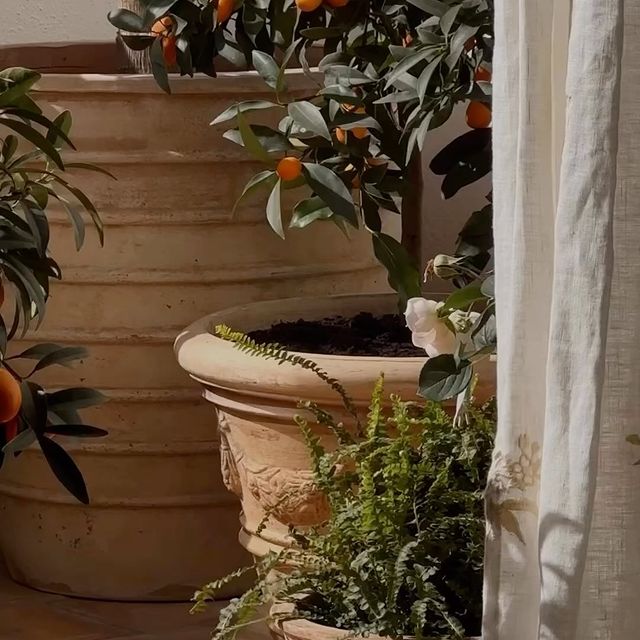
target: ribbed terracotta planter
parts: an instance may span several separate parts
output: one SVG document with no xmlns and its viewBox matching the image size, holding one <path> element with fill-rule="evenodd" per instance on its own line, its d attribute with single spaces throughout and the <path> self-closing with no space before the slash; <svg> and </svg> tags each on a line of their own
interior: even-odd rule
<svg viewBox="0 0 640 640">
<path fill-rule="evenodd" d="M 318 296 L 338 291 L 377 290 L 386 280 L 373 258 L 368 233 L 354 234 L 350 242 L 331 223 L 290 233 L 284 242 L 264 222 L 264 202 L 253 200 L 232 213 L 233 203 L 249 176 L 259 169 L 238 146 L 223 140 L 220 131 L 208 126 L 213 117 L 237 100 L 270 98 L 269 90 L 253 73 L 230 73 L 214 78 L 172 79 L 174 96 L 164 95 L 149 76 L 82 74 L 71 58 L 73 47 L 55 49 L 56 63 L 50 66 L 73 69 L 73 73 L 45 75 L 38 87 L 40 103 L 50 112 L 71 109 L 74 122 L 72 137 L 79 151 L 73 160 L 98 164 L 117 175 L 117 183 L 94 173 L 77 174 L 77 182 L 93 198 L 105 221 L 106 246 L 102 249 L 90 233 L 86 248 L 76 254 L 72 233 L 62 211 L 53 215 L 52 253 L 62 264 L 64 280 L 54 287 L 45 323 L 34 339 L 89 346 L 91 357 L 79 368 L 69 371 L 58 367 L 44 382 L 54 387 L 85 385 L 101 388 L 112 401 L 88 415 L 93 423 L 109 430 L 109 438 L 88 443 L 65 442 L 86 478 L 92 502 L 88 508 L 76 503 L 53 478 L 36 449 L 7 464 L 0 477 L 0 545 L 12 577 L 29 585 L 57 593 L 121 600 L 173 600 L 190 598 L 194 589 L 248 561 L 237 539 L 237 499 L 226 491 L 219 472 L 220 454 L 212 410 L 199 400 L 200 390 L 185 377 L 173 358 L 172 342 L 184 325 L 213 310 L 247 302 L 296 295 Z M 288 82 L 293 92 L 308 92 L 310 81 L 295 71 Z"/>
<path fill-rule="evenodd" d="M 309 371 L 257 357 L 240 351 L 230 343 L 212 335 L 211 330 L 216 324 L 224 324 L 244 332 L 267 327 L 281 320 L 320 319 L 335 315 L 354 316 L 359 312 L 392 313 L 397 311 L 397 297 L 392 294 L 317 297 L 257 303 L 212 314 L 193 324 L 181 334 L 176 342 L 176 352 L 179 363 L 194 379 L 203 385 L 205 398 L 216 406 L 223 449 L 223 475 L 227 487 L 242 499 L 240 540 L 256 557 L 289 544 L 288 527 L 319 524 L 326 515 L 326 505 L 323 497 L 315 488 L 307 450 L 294 419 L 300 412 L 296 404 L 301 400 L 314 401 L 348 424 L 353 421 L 344 410 L 336 393 Z M 382 372 L 385 376 L 385 395 L 397 394 L 406 399 L 415 399 L 418 376 L 425 358 L 399 358 L 338 356 L 303 354 L 343 384 L 364 417 L 369 404 L 374 383 Z M 493 365 L 489 363 L 480 370 L 480 381 L 476 390 L 478 397 L 489 397 L 495 388 Z M 332 441 L 326 429 L 317 428 L 316 433 L 328 447 Z M 267 511 L 272 515 L 266 526 L 257 533 Z"/>
</svg>

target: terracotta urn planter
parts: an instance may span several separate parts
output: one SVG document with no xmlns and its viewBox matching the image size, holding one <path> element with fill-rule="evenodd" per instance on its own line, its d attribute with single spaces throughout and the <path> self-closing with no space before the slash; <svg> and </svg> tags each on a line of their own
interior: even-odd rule
<svg viewBox="0 0 640 640">
<path fill-rule="evenodd" d="M 108 439 L 86 443 L 64 443 L 83 472 L 92 502 L 88 508 L 75 502 L 50 474 L 38 450 L 29 450 L 6 466 L 0 475 L 0 546 L 11 575 L 20 582 L 55 593 L 119 600 L 178 600 L 190 598 L 196 587 L 247 562 L 246 552 L 237 542 L 237 498 L 227 492 L 217 468 L 230 457 L 226 439 L 221 450 L 211 425 L 212 409 L 199 401 L 200 392 L 176 364 L 171 346 L 178 332 L 194 319 L 219 308 L 292 295 L 320 296 L 350 290 L 375 291 L 385 287 L 386 278 L 373 257 L 369 233 L 355 233 L 349 242 L 334 225 L 316 225 L 313 230 L 292 231 L 284 242 L 266 225 L 263 201 L 249 201 L 232 213 L 234 202 L 248 178 L 259 169 L 239 147 L 227 141 L 208 122 L 238 99 L 270 99 L 270 89 L 252 72 L 219 73 L 219 77 L 172 78 L 173 96 L 164 95 L 150 76 L 120 74 L 116 46 L 82 44 L 0 49 L 0 65 L 36 66 L 44 75 L 37 88 L 40 105 L 50 114 L 69 108 L 73 116 L 74 161 L 97 164 L 115 174 L 117 182 L 91 172 L 77 173 L 73 180 L 93 199 L 105 222 L 105 248 L 91 237 L 82 251 L 76 252 L 72 232 L 62 209 L 51 217 L 53 251 L 62 265 L 63 281 L 53 288 L 44 325 L 30 340 L 89 346 L 91 357 L 74 371 L 57 368 L 45 382 L 49 387 L 87 385 L 103 390 L 111 401 L 88 416 L 91 422 L 110 431 Z M 292 92 L 307 92 L 311 82 L 295 70 L 288 81 Z"/>
<path fill-rule="evenodd" d="M 247 354 L 211 333 L 216 324 L 225 324 L 236 330 L 245 332 L 268 327 L 279 321 L 312 320 L 341 315 L 349 318 L 364 310 L 376 314 L 397 312 L 397 298 L 394 294 L 316 297 L 256 303 L 211 314 L 190 326 L 176 340 L 176 353 L 179 363 L 203 388 L 205 398 L 216 407 L 221 444 L 223 477 L 228 489 L 240 497 L 242 504 L 240 541 L 253 555 L 262 556 L 270 550 L 288 545 L 288 527 L 318 524 L 327 515 L 324 497 L 315 489 L 307 450 L 293 416 L 301 413 L 296 404 L 301 400 L 312 400 L 348 425 L 350 417 L 344 410 L 339 396 L 310 371 Z M 397 358 L 303 354 L 342 383 L 364 417 L 369 404 L 373 386 L 380 374 L 385 373 L 385 395 L 396 394 L 406 399 L 415 399 L 418 376 L 424 361 L 423 357 Z M 493 366 L 489 363 L 481 370 L 477 396 L 489 397 L 495 388 Z M 332 444 L 326 429 L 317 427 L 317 434 L 328 447 Z M 268 511 L 272 516 L 265 527 L 257 531 Z"/>
</svg>

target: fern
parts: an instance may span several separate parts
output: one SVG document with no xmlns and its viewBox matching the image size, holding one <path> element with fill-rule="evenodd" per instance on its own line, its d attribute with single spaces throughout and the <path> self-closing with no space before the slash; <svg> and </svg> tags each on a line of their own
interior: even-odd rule
<svg viewBox="0 0 640 640">
<path fill-rule="evenodd" d="M 344 388 L 339 381 L 331 376 L 314 362 L 299 355 L 288 352 L 284 347 L 276 343 L 260 344 L 242 332 L 235 331 L 225 325 L 217 325 L 214 329 L 214 335 L 220 338 L 233 343 L 241 351 L 251 355 L 277 361 L 279 365 L 288 364 L 310 371 L 334 390 L 340 397 L 344 406 L 354 419 L 358 434 L 361 432 L 361 422 L 356 407 Z"/>
<path fill-rule="evenodd" d="M 457 423 L 439 406 L 432 404 L 421 406 L 392 397 L 390 412 L 384 410 L 382 382 L 374 390 L 366 426 L 360 438 L 346 438 L 330 415 L 315 406 L 305 405 L 320 423 L 333 430 L 338 449 L 327 452 L 306 419 L 297 418 L 311 456 L 317 486 L 325 492 L 331 508 L 330 520 L 319 527 L 290 531 L 297 547 L 258 561 L 258 579 L 253 589 L 224 608 L 213 637 L 217 640 L 232 640 L 238 631 L 254 621 L 258 608 L 276 599 L 292 606 L 288 617 L 299 617 L 348 631 L 350 637 L 376 635 L 399 640 L 406 635 L 426 639 L 453 640 L 480 633 L 484 523 L 482 487 L 477 479 L 486 477 L 491 460 L 495 415 L 493 404 L 480 409 L 470 408 L 463 423 Z M 212 599 L 210 584 L 200 594 L 199 603 Z M 285 563 L 288 568 L 274 581 L 270 574 Z"/>
</svg>

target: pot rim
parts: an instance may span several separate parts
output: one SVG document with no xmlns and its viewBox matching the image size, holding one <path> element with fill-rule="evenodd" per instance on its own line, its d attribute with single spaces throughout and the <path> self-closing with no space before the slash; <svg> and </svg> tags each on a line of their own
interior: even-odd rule
<svg viewBox="0 0 640 640">
<path fill-rule="evenodd" d="M 268 326 L 281 320 L 295 320 L 301 317 L 321 319 L 333 315 L 355 313 L 366 310 L 381 312 L 393 311 L 396 298 L 394 293 L 375 294 L 348 294 L 282 299 L 237 306 L 211 314 L 195 322 L 178 335 L 174 345 L 174 351 L 179 364 L 193 379 L 215 392 L 215 404 L 221 405 L 225 397 L 262 398 L 272 401 L 310 400 L 332 405 L 341 405 L 340 399 L 334 390 L 312 372 L 292 365 L 280 365 L 275 361 L 257 357 L 239 350 L 235 345 L 213 335 L 209 330 L 212 325 L 225 323 L 235 329 L 245 332 Z M 332 355 L 289 351 L 313 362 L 343 384 L 356 404 L 368 405 L 371 397 L 372 382 L 385 372 L 385 389 L 387 393 L 406 393 L 408 388 L 415 389 L 419 372 L 427 357 L 400 357 Z"/>
<path fill-rule="evenodd" d="M 247 332 L 255 329 L 267 327 L 280 320 L 317 319 L 366 311 L 385 313 L 395 311 L 396 293 L 378 293 L 374 294 L 348 294 L 284 299 L 252 303 L 228 308 L 200 319 L 181 332 L 174 343 L 174 352 L 180 366 L 195 380 L 205 386 L 205 397 L 215 404 L 237 410 L 237 402 L 246 402 L 250 396 L 253 405 L 261 398 L 271 404 L 275 401 L 290 405 L 292 400 L 308 400 L 341 407 L 340 399 L 333 389 L 309 370 L 288 364 L 280 365 L 274 360 L 267 360 L 239 350 L 234 344 L 212 335 L 209 330 L 213 324 L 227 324 L 233 329 Z M 369 406 L 373 382 L 383 373 L 385 377 L 385 394 L 416 397 L 418 376 L 428 356 L 403 357 L 332 355 L 302 352 L 290 350 L 292 354 L 310 360 L 343 385 L 356 405 Z M 486 360 L 478 364 L 481 383 L 487 390 L 495 388 L 495 365 Z"/>
<path fill-rule="evenodd" d="M 328 302 L 333 301 L 337 302 L 355 299 L 385 301 L 396 300 L 396 293 L 374 293 L 370 294 L 338 294 L 314 297 L 298 297 L 264 301 L 234 306 L 211 314 L 194 322 L 181 333 L 176 340 L 174 347 L 178 356 L 182 340 L 200 334 L 204 330 L 216 344 L 230 344 L 209 331 L 216 324 L 227 324 L 223 320 L 244 316 L 249 309 L 274 309 L 285 303 L 303 309 L 305 305 L 323 300 Z M 363 356 L 327 354 L 287 349 L 289 353 L 302 356 L 315 361 L 319 364 L 330 361 L 345 362 L 360 360 L 373 363 L 383 361 L 390 361 L 414 365 L 425 361 L 428 356 L 394 357 L 389 357 L 374 355 Z M 288 313 L 282 320 L 288 320 L 304 318 L 304 313 L 293 313 L 290 318 Z M 242 331 L 252 331 L 259 328 L 269 328 L 263 325 L 246 329 L 239 328 Z M 328 311 L 324 318 L 336 313 Z M 229 325 L 232 330 L 237 326 Z M 274 320 L 273 324 L 281 320 Z"/>
</svg>

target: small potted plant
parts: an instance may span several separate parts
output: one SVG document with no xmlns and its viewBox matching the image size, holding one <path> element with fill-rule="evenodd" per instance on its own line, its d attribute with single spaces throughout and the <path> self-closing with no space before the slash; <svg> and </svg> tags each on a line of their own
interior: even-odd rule
<svg viewBox="0 0 640 640">
<path fill-rule="evenodd" d="M 107 431 L 85 424 L 79 411 L 103 402 L 104 396 L 96 390 L 81 387 L 45 389 L 45 383 L 61 377 L 47 371 L 55 365 L 69 365 L 88 358 L 85 348 L 47 342 L 10 350 L 10 345 L 24 337 L 29 328 L 42 323 L 49 298 L 51 282 L 62 278 L 61 269 L 49 252 L 51 202 L 64 203 L 72 223 L 77 250 L 81 248 L 85 233 L 84 211 L 102 233 L 101 221 L 90 199 L 69 178 L 66 172 L 76 169 L 100 171 L 96 167 L 63 162 L 61 150 L 72 145 L 68 137 L 71 121 L 70 113 L 62 111 L 53 121 L 44 115 L 33 100 L 32 87 L 40 77 L 38 73 L 22 68 L 0 70 L 0 308 L 0 465 L 0 503 L 3 525 L 0 529 L 0 549 L 11 576 L 36 588 L 48 583 L 49 559 L 57 556 L 53 533 L 42 515 L 46 501 L 38 486 L 39 478 L 56 479 L 62 484 L 60 493 L 65 501 L 78 506 L 89 504 L 89 493 L 80 470 L 65 448 L 75 449 L 83 439 L 105 436 Z M 44 535 L 35 535 L 34 525 L 37 521 Z M 43 473 L 44 462 L 52 473 Z"/>
<path fill-rule="evenodd" d="M 297 422 L 307 446 L 313 469 L 312 482 L 325 501 L 325 518 L 319 525 L 290 531 L 295 547 L 266 555 L 257 562 L 258 578 L 254 586 L 223 609 L 213 637 L 217 640 L 229 640 L 255 621 L 258 607 L 273 604 L 268 621 L 275 638 L 303 640 L 331 640 L 350 637 L 456 639 L 480 635 L 484 537 L 485 533 L 483 489 L 491 462 L 495 424 L 494 404 L 469 409 L 464 420 L 457 422 L 436 403 L 403 402 L 396 396 L 385 402 L 382 378 L 375 388 L 366 421 L 350 430 L 314 404 L 303 403 Z M 225 582 L 226 578 L 209 584 L 196 594 L 195 612 L 203 608 Z M 325 448 L 311 423 L 317 422 L 332 434 L 332 447 Z M 344 399 L 344 391 L 338 384 L 337 389 Z"/>
<path fill-rule="evenodd" d="M 213 332 L 216 325 L 227 324 L 262 342 L 276 342 L 316 362 L 331 378 L 342 380 L 360 414 L 366 411 L 370 387 L 382 370 L 388 390 L 410 400 L 418 388 L 425 398 L 444 401 L 465 392 L 477 373 L 476 397 L 483 399 L 494 392 L 494 376 L 484 357 L 495 348 L 491 280 L 482 282 L 490 270 L 491 207 L 473 215 L 462 231 L 456 256 L 437 256 L 427 273 L 449 278 L 457 289 L 443 301 L 423 300 L 416 236 L 422 210 L 413 204 L 415 169 L 423 142 L 429 131 L 448 120 L 456 104 L 467 103 L 469 131 L 449 145 L 432 161 L 432 169 L 443 177 L 443 196 L 449 197 L 490 171 L 490 67 L 493 43 L 491 3 L 484 0 L 446 3 L 349 3 L 337 8 L 321 6 L 303 14 L 315 16 L 318 24 L 301 32 L 289 53 L 304 60 L 306 50 L 323 38 L 325 56 L 318 67 L 323 79 L 314 95 L 302 100 L 284 98 L 280 91 L 285 66 L 262 54 L 260 72 L 276 92 L 275 99 L 257 104 L 243 101 L 219 115 L 216 121 L 236 123 L 226 135 L 264 162 L 265 168 L 248 183 L 240 197 L 247 198 L 266 187 L 268 221 L 277 234 L 291 234 L 284 227 L 323 228 L 332 223 L 344 229 L 363 227 L 370 234 L 375 255 L 387 269 L 389 281 L 398 294 L 313 297 L 254 303 L 218 312 L 197 322 L 179 336 L 175 348 L 180 365 L 205 387 L 205 397 L 216 405 L 222 438 L 223 476 L 228 488 L 241 495 L 243 506 L 241 540 L 256 556 L 285 543 L 288 525 L 316 524 L 320 510 L 312 492 L 303 498 L 311 473 L 304 443 L 291 422 L 300 396 L 319 403 L 331 400 L 324 386 L 311 373 L 280 366 L 277 347 L 272 361 L 257 361 Z M 384 229 L 387 215 L 402 219 L 403 243 Z M 238 459 L 253 479 L 245 488 L 232 480 Z M 256 124 L 248 119 L 270 111 L 279 115 L 278 125 Z M 283 194 L 301 191 L 298 203 L 287 213 Z M 272 509 L 275 516 L 257 533 L 263 514 Z"/>
</svg>

